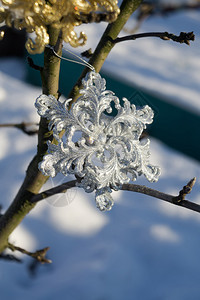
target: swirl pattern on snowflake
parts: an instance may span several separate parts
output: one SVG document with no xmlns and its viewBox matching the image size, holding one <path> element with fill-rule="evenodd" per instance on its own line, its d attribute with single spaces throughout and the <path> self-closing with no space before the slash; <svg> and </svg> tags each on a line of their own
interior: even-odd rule
<svg viewBox="0 0 200 300">
<path fill-rule="evenodd" d="M 106 81 L 97 73 L 91 70 L 82 81 L 83 88 L 80 92 L 81 95 L 68 111 L 68 105 L 71 100 L 70 98 L 62 102 L 51 95 L 42 95 L 37 98 L 35 105 L 38 110 L 39 116 L 49 119 L 49 130 L 53 130 L 53 134 L 59 144 L 54 144 L 48 142 L 48 154 L 44 156 L 43 161 L 38 165 L 44 175 L 53 177 L 59 172 L 65 175 L 69 174 L 73 174 L 80 178 L 78 186 L 83 188 L 87 192 L 96 191 L 96 203 L 98 208 L 103 211 L 111 209 L 113 204 L 112 198 L 110 194 L 112 190 L 118 190 L 125 183 L 136 180 L 137 176 L 143 174 L 151 182 L 157 181 L 160 174 L 160 168 L 149 163 L 149 159 L 150 155 L 149 148 L 150 141 L 148 139 L 144 142 L 140 140 L 141 135 L 147 124 L 153 123 L 153 110 L 147 105 L 142 108 L 137 108 L 133 105 L 125 98 L 123 98 L 123 107 L 112 91 L 106 90 Z M 114 116 L 109 115 L 113 109 L 110 104 L 113 103 L 118 115 Z M 59 136 L 64 130 L 64 136 Z"/>
</svg>

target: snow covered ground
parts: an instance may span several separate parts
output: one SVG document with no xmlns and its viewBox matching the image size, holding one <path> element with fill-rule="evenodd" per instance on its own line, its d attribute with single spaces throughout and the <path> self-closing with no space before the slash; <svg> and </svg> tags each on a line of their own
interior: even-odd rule
<svg viewBox="0 0 200 300">
<path fill-rule="evenodd" d="M 66 194 L 39 203 L 12 234 L 11 241 L 16 244 L 30 251 L 50 246 L 49 257 L 53 264 L 39 267 L 34 277 L 26 270 L 31 260 L 19 254 L 25 264 L 0 260 L 0 294 L 2 300 L 22 299 L 39 300 L 119 300 L 124 299 L 161 300 L 198 300 L 200 296 L 200 264 L 199 260 L 200 234 L 200 215 L 150 197 L 128 192 L 114 192 L 115 205 L 109 213 L 101 213 L 96 209 L 93 194 L 86 194 L 81 190 L 75 188 Z M 117 73 L 126 80 L 134 79 L 134 83 L 146 86 L 150 81 L 153 90 L 162 88 L 163 94 L 175 96 L 180 105 L 187 105 L 192 110 L 200 111 L 199 99 L 200 83 L 200 57 L 198 53 L 199 39 L 189 47 L 157 40 L 144 40 L 127 47 L 119 45 L 114 50 L 105 66 L 110 72 Z M 0 60 L 0 123 L 37 121 L 38 117 L 33 104 L 37 96 L 41 93 L 39 89 L 26 84 L 21 81 L 24 76 L 25 69 L 22 60 Z M 1 172 L 0 191 L 3 210 L 7 208 L 23 180 L 26 168 L 36 150 L 37 136 L 29 137 L 16 129 L 0 128 L 0 168 Z M 162 170 L 161 179 L 155 184 L 150 184 L 142 177 L 137 182 L 174 195 L 193 177 L 197 176 L 197 182 L 189 198 L 200 204 L 200 166 L 198 162 L 176 152 L 156 140 L 151 140 L 152 163 L 158 164 Z M 157 29 L 164 30 L 175 32 L 197 30 L 200 14 L 183 13 L 165 20 L 159 19 L 149 21 L 144 27 L 149 31 Z M 64 180 L 60 176 L 48 182 L 44 188 L 49 188 Z M 91 41 L 96 33 L 91 30 Z M 134 67 L 129 67 L 130 61 L 134 61 Z"/>
</svg>

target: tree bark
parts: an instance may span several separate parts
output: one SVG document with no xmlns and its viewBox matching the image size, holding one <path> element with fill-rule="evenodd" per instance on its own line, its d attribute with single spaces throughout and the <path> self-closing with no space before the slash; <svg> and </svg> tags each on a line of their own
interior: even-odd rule
<svg viewBox="0 0 200 300">
<path fill-rule="evenodd" d="M 28 167 L 24 181 L 21 187 L 12 203 L 8 209 L 5 214 L 0 217 L 0 254 L 7 246 L 8 242 L 8 238 L 12 231 L 16 228 L 26 215 L 35 205 L 30 202 L 31 197 L 39 192 L 44 183 L 47 181 L 48 177 L 44 176 L 38 169 L 38 164 L 42 159 L 47 149 L 46 141 L 50 139 L 52 134 L 48 129 L 48 124 L 45 119 L 41 118 L 40 123 L 38 137 L 38 142 L 37 153 L 33 159 Z M 52 52 L 49 48 L 46 48 L 44 52 L 44 66 L 41 72 L 43 93 L 47 94 L 47 95 L 51 94 L 57 97 L 58 93 L 59 78 L 60 66 L 60 59 L 54 56 Z M 50 45 L 57 47 L 57 52 L 61 54 L 62 46 L 62 40 L 59 36 L 59 30 L 49 26 L 48 31 L 50 39 Z"/>
<path fill-rule="evenodd" d="M 100 41 L 96 48 L 94 53 L 88 63 L 95 67 L 96 72 L 99 72 L 108 55 L 114 46 L 115 45 L 114 41 L 118 36 L 118 35 L 121 31 L 128 20 L 133 13 L 139 6 L 143 0 L 124 0 L 120 8 L 120 13 L 116 20 L 108 25 Z M 82 79 L 84 78 L 87 73 L 89 69 L 86 67 L 83 71 L 80 77 L 69 95 L 69 98 L 72 98 L 71 104 L 76 101 L 77 97 L 78 97 Z"/>
</svg>

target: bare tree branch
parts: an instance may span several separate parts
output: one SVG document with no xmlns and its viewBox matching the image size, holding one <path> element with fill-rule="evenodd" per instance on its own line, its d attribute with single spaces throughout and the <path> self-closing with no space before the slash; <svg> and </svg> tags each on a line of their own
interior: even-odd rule
<svg viewBox="0 0 200 300">
<path fill-rule="evenodd" d="M 114 46 L 114 45 L 108 37 L 110 37 L 113 39 L 117 38 L 118 35 L 130 17 L 137 9 L 142 2 L 144 0 L 139 0 L 135 1 L 131 0 L 123 0 L 121 5 L 120 8 L 120 13 L 115 21 L 109 24 L 106 29 L 95 50 L 90 60 L 89 59 L 89 64 L 90 64 L 95 68 L 96 72 L 99 72 L 102 66 L 108 55 Z M 70 108 L 72 104 L 74 102 L 75 102 L 79 94 L 79 91 L 82 85 L 82 80 L 86 75 L 89 70 L 87 66 L 83 71 L 81 75 L 74 86 L 68 97 L 73 99 L 70 103 Z"/>
<path fill-rule="evenodd" d="M 81 21 L 81 23 L 86 23 L 84 24 L 93 23 L 107 22 L 109 23 L 114 22 L 116 20 L 117 16 L 116 12 L 99 13 L 93 12 L 88 13 L 90 14 L 82 13 L 78 14 L 80 15 L 75 15 L 75 19 L 76 17 L 77 21 Z"/>
<path fill-rule="evenodd" d="M 74 180 L 67 182 L 63 184 L 50 189 L 40 193 L 33 196 L 30 201 L 33 203 L 35 203 L 47 198 L 56 194 L 63 193 L 65 193 L 67 190 L 76 186 L 77 180 Z"/>
<path fill-rule="evenodd" d="M 196 182 L 196 177 L 194 177 L 194 178 L 190 180 L 186 186 L 185 185 L 181 191 L 180 191 L 178 196 L 173 199 L 174 203 L 178 203 L 184 200 L 185 200 L 186 195 L 190 193 L 191 192 L 193 187 Z"/>
<path fill-rule="evenodd" d="M 4 124 L 0 124 L 0 128 L 8 127 L 12 127 L 17 128 L 21 130 L 28 135 L 33 135 L 38 133 L 38 129 L 36 130 L 27 129 L 29 128 L 27 127 L 34 126 L 39 126 L 39 124 L 37 123 L 30 122 L 26 123 L 22 122 L 23 123 L 11 124 L 13 123 Z"/>
<path fill-rule="evenodd" d="M 46 254 L 49 249 L 49 247 L 43 248 L 45 249 L 38 250 L 35 252 L 30 252 L 20 247 L 14 245 L 10 243 L 8 243 L 7 248 L 8 248 L 13 251 L 18 251 L 31 257 L 37 260 L 38 262 L 43 263 L 51 263 L 52 261 L 46 258 Z"/>
<path fill-rule="evenodd" d="M 152 197 L 160 199 L 173 204 L 187 208 L 187 209 L 195 211 L 200 213 L 200 205 L 190 201 L 186 200 L 185 201 L 185 196 L 191 192 L 192 188 L 196 181 L 196 178 L 193 178 L 193 179 L 189 181 L 187 185 L 183 187 L 184 188 L 180 191 L 178 196 L 169 195 L 156 190 L 154 190 L 145 186 L 138 185 L 132 184 L 125 184 L 122 186 L 122 190 L 131 191 L 145 194 Z"/>
<path fill-rule="evenodd" d="M 33 60 L 29 55 L 27 58 L 28 65 L 33 69 L 41 72 L 43 69 L 43 67 L 36 65 Z"/>
<path fill-rule="evenodd" d="M 175 196 L 158 191 L 145 186 L 134 184 L 123 184 L 121 190 L 135 192 L 145 194 L 152 197 L 157 198 L 162 200 L 176 205 L 181 206 L 186 208 L 200 213 L 200 205 L 189 201 L 185 200 L 185 196 L 191 192 L 192 188 L 196 181 L 196 178 L 193 178 L 193 179 L 189 181 L 187 185 L 183 187 L 184 188 L 180 191 L 178 196 Z M 74 181 L 67 182 L 63 184 L 33 196 L 30 201 L 33 203 L 35 203 L 54 195 L 61 193 L 64 193 L 69 189 L 76 186 L 76 180 L 72 180 Z"/>
<path fill-rule="evenodd" d="M 91 58 L 93 54 L 92 51 L 92 50 L 90 47 L 89 49 L 81 53 L 81 55 L 82 57 Z"/>
<path fill-rule="evenodd" d="M 149 2 L 143 1 L 137 11 L 136 20 L 136 25 L 131 29 L 125 27 L 123 28 L 124 32 L 126 32 L 130 34 L 134 34 L 140 27 L 141 25 L 147 18 L 152 17 L 158 15 L 166 16 L 170 14 L 170 13 L 174 13 L 185 10 L 195 10 L 200 8 L 200 3 L 184 3 L 176 4 L 165 4 L 158 2 Z"/>
<path fill-rule="evenodd" d="M 116 44 L 117 43 L 131 40 L 135 40 L 139 38 L 150 37 L 157 37 L 162 39 L 163 40 L 172 40 L 179 43 L 184 43 L 188 45 L 190 45 L 190 41 L 194 41 L 195 37 L 194 33 L 192 32 L 187 32 L 189 33 L 183 32 L 181 32 L 179 36 L 166 32 L 150 32 L 146 33 L 134 34 L 122 37 L 119 37 L 111 41 Z"/>
</svg>

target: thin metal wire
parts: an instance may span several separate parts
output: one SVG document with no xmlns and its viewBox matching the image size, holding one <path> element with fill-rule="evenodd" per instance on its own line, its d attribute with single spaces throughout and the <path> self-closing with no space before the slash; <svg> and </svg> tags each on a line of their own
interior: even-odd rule
<svg viewBox="0 0 200 300">
<path fill-rule="evenodd" d="M 90 64 L 82 58 L 77 55 L 71 51 L 63 47 L 63 49 L 67 52 L 68 52 L 77 58 L 83 62 L 81 62 L 77 61 L 63 57 L 59 55 L 55 52 L 54 47 L 50 45 L 46 45 L 46 47 L 51 49 L 56 57 L 60 58 L 60 59 L 68 61 L 79 64 L 86 66 L 92 70 L 93 71 L 95 71 L 95 68 Z"/>
</svg>

